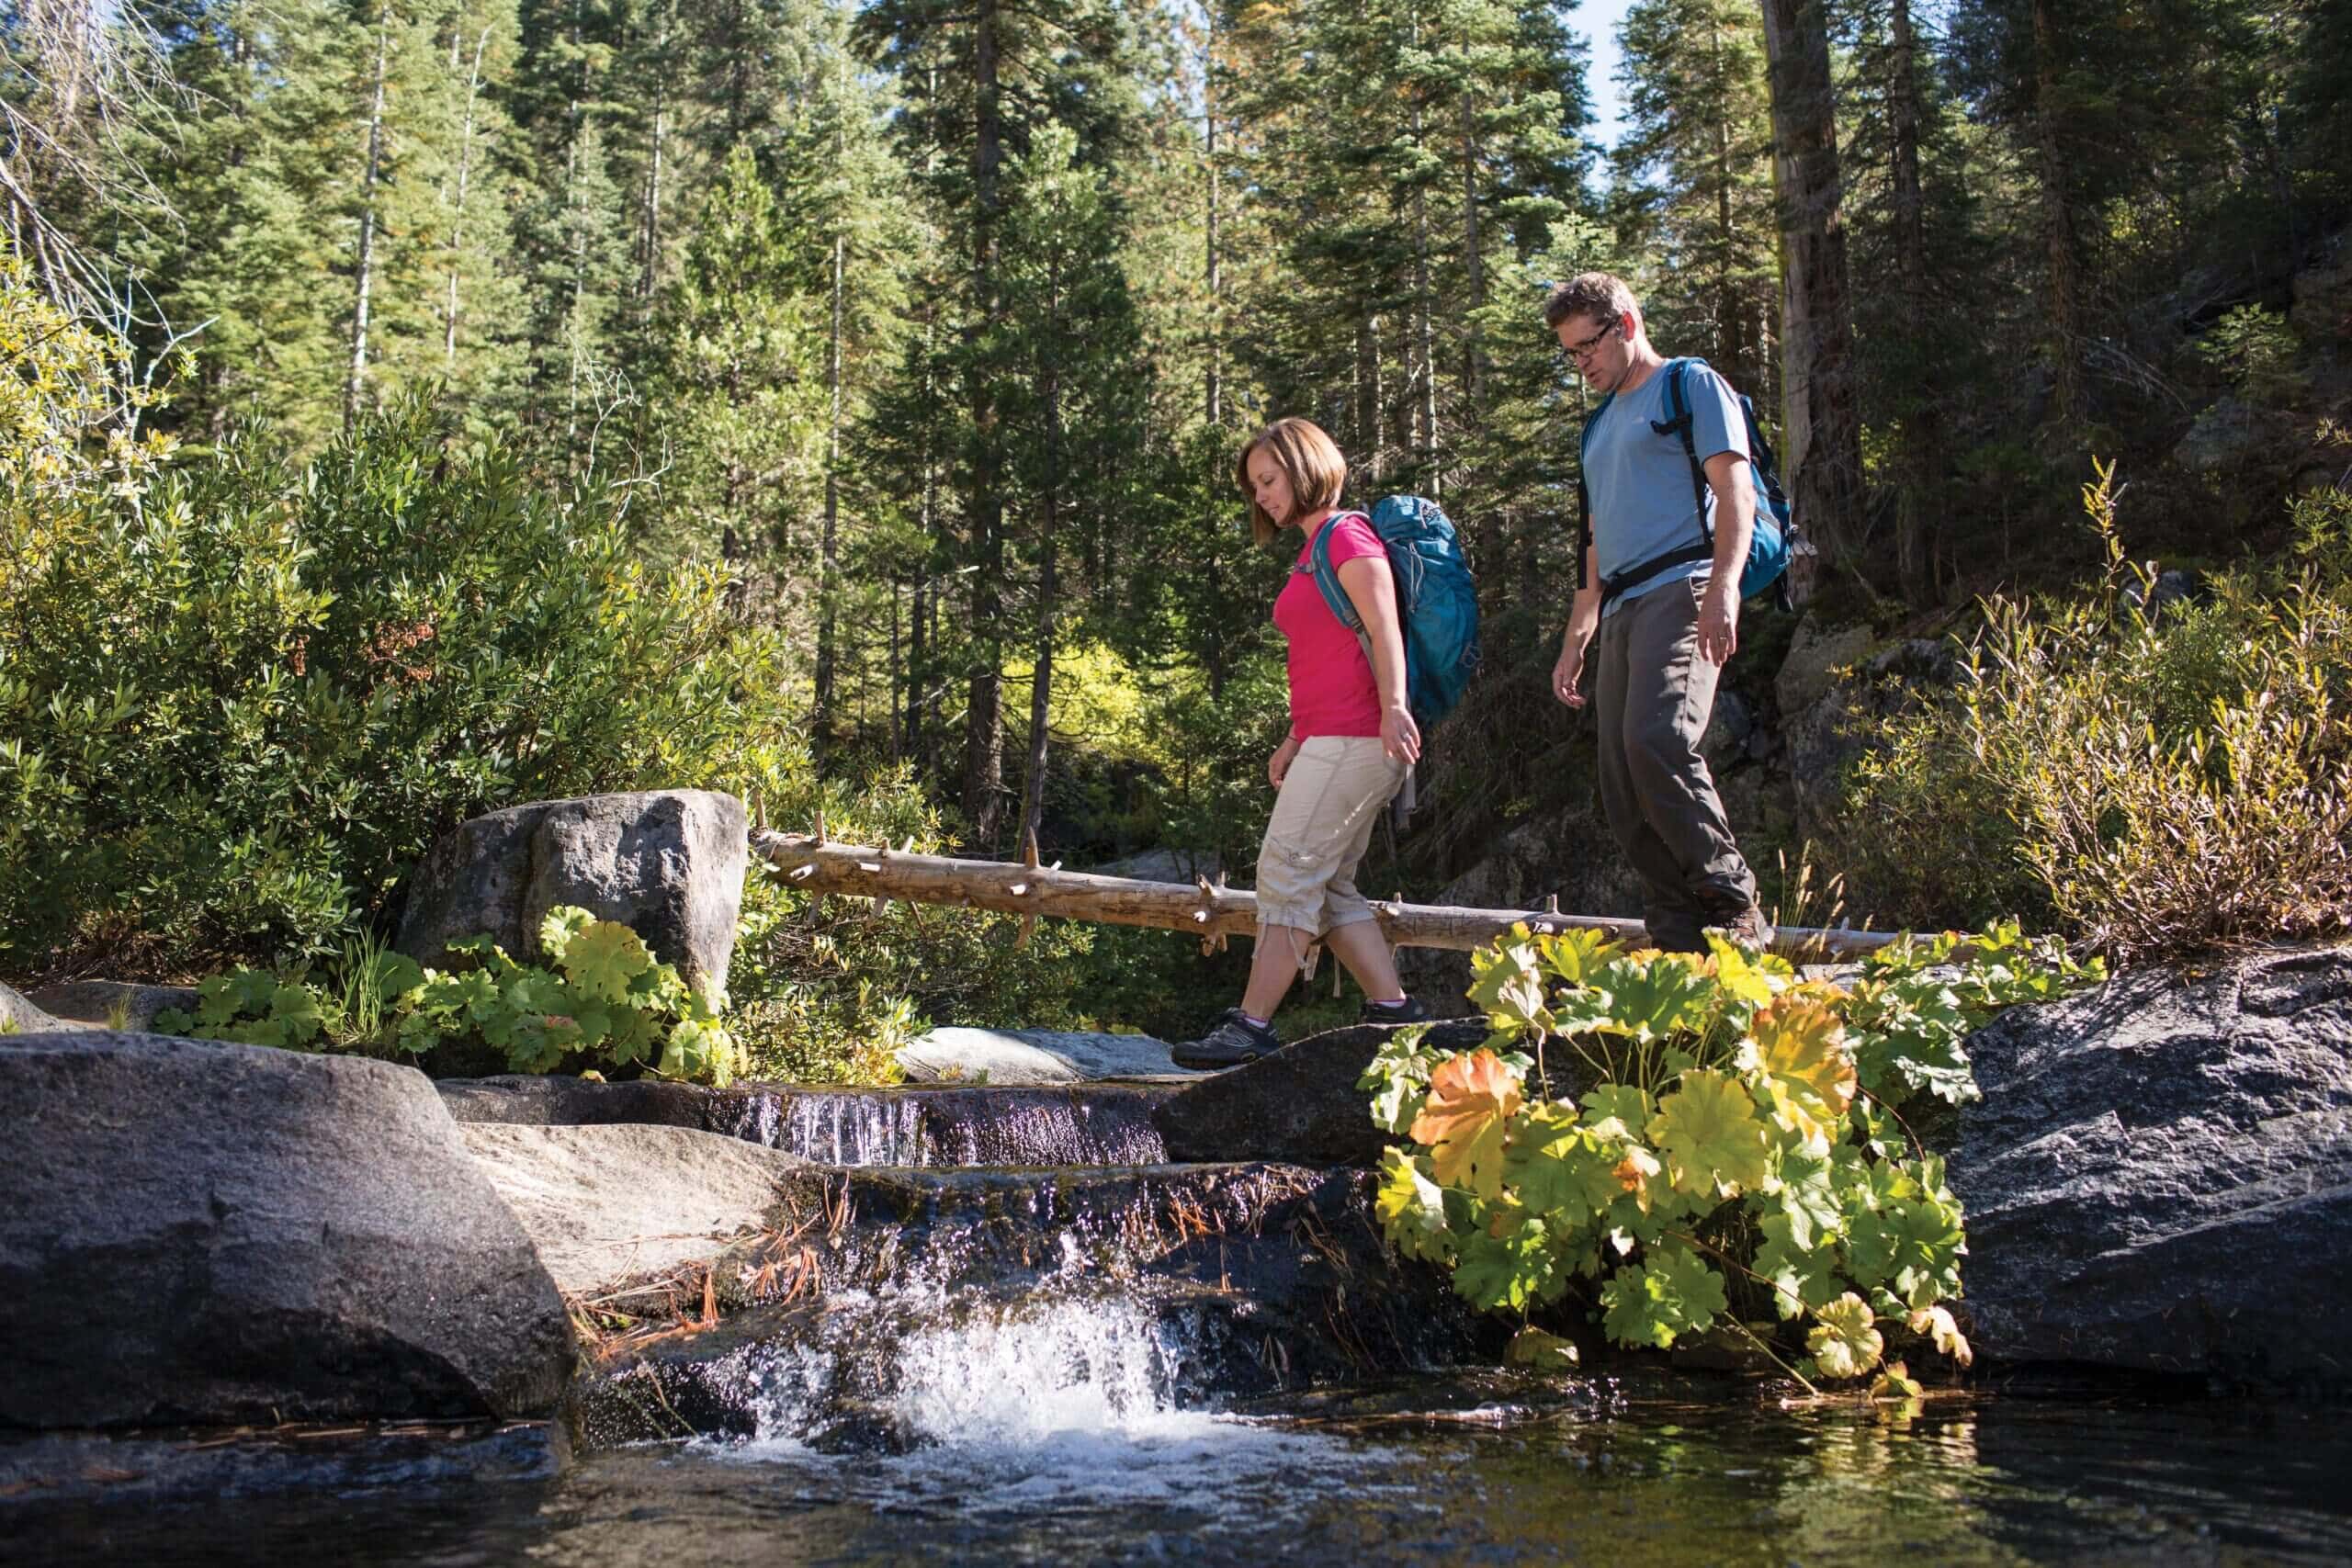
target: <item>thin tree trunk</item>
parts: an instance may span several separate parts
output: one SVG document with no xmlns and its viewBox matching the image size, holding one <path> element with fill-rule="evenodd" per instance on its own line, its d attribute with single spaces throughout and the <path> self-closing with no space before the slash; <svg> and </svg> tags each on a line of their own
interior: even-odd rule
<svg viewBox="0 0 2352 1568">
<path fill-rule="evenodd" d="M 842 403 L 842 352 L 845 241 L 837 231 L 832 247 L 831 304 L 827 362 L 827 380 L 830 401 L 820 558 L 819 624 L 814 681 L 815 694 L 813 741 L 820 759 L 831 741 L 836 676 L 839 581 L 838 556 L 839 476 Z"/>
<path fill-rule="evenodd" d="M 345 391 L 345 423 L 347 428 L 358 416 L 366 379 L 377 223 L 376 198 L 380 174 L 390 29 L 392 13 L 389 3 L 380 7 L 363 185 L 351 358 Z"/>
<path fill-rule="evenodd" d="M 974 433 L 970 525 L 975 570 L 971 575 L 970 622 L 974 662 L 969 674 L 963 806 L 979 843 L 992 848 L 998 840 L 1002 768 L 1001 679 L 1001 437 L 990 377 L 982 371 L 969 377 L 968 394 Z M 974 156 L 975 200 L 973 243 L 976 340 L 984 340 L 999 315 L 995 263 L 1002 133 L 997 0 L 978 0 L 976 12 L 975 55 L 978 121 Z"/>
<path fill-rule="evenodd" d="M 1356 328 L 1355 381 L 1356 385 L 1356 446 L 1360 461 L 1375 487 L 1384 478 L 1381 383 L 1376 317 L 1368 316 L 1359 319 Z"/>
<path fill-rule="evenodd" d="M 473 55 L 468 98 L 462 124 L 460 155 L 457 172 L 451 245 L 452 252 L 445 310 L 445 370 L 454 374 L 460 306 L 459 289 L 474 118 L 481 84 L 481 62 L 490 28 L 486 25 L 479 35 Z M 458 44 L 453 34 L 453 58 Z"/>
<path fill-rule="evenodd" d="M 1247 889 L 1130 879 L 1023 863 L 921 854 L 765 829 L 752 834 L 752 851 L 803 893 L 898 898 L 919 903 L 1179 931 L 1203 938 L 1253 934 L 1258 919 L 1256 896 Z M 1404 904 L 1401 900 L 1376 900 L 1371 908 L 1390 945 L 1466 950 L 1490 945 L 1522 922 L 1539 936 L 1589 929 L 1622 942 L 1644 941 L 1645 928 L 1639 918 L 1570 915 L 1549 909 L 1507 909 Z M 1773 949 L 1791 957 L 1860 956 L 1902 940 L 1896 933 L 1784 926 L 1774 931 Z"/>
<path fill-rule="evenodd" d="M 2079 343 L 2079 281 L 2074 239 L 2074 220 L 2066 187 L 2066 167 L 2059 129 L 2061 111 L 2057 28 L 2052 0 L 2033 0 L 2032 21 L 2036 57 L 2035 118 L 2046 257 L 2049 273 L 2047 302 L 2054 357 L 2054 426 L 2068 434 L 2082 407 Z"/>
<path fill-rule="evenodd" d="M 1058 355 L 1048 353 L 1047 363 L 1040 367 L 1046 419 L 1046 476 L 1040 499 L 1042 540 L 1035 631 L 1035 663 L 1020 842 L 1034 843 L 1041 823 L 1049 745 L 1049 716 L 1057 595 L 1057 559 L 1059 531 L 1057 511 L 1062 425 L 1059 400 Z M 1047 344 L 1058 346 L 1061 322 L 1058 256 L 1047 265 Z"/>
<path fill-rule="evenodd" d="M 1470 96 L 1465 92 L 1457 97 L 1462 140 L 1463 209 L 1463 245 L 1470 309 L 1466 315 L 1464 363 L 1464 384 L 1469 407 L 1482 417 L 1485 412 L 1486 359 L 1479 312 L 1485 308 L 1487 292 L 1478 183 L 1484 154 L 1476 130 Z"/>
<path fill-rule="evenodd" d="M 1906 314 L 1916 327 L 1931 319 L 1924 231 L 1924 194 L 1919 161 L 1919 141 L 1922 115 L 1916 69 L 1916 49 L 1909 0 L 1892 0 L 1893 71 L 1890 89 L 1893 143 L 1893 200 L 1899 286 Z M 1939 509 L 1933 502 L 1942 465 L 1939 430 L 1939 412 L 1925 405 L 1929 390 L 1926 386 L 1914 388 L 1914 406 L 1906 411 L 1901 423 L 1902 479 L 1897 510 L 1898 570 L 1904 597 L 1915 607 L 1930 606 L 1938 598 L 1933 564 L 1934 525 Z"/>
<path fill-rule="evenodd" d="M 1849 557 L 1860 539 L 1862 495 L 1860 424 L 1841 206 L 1842 191 L 1825 0 L 1763 0 L 1784 272 L 1781 330 L 1785 438 L 1792 502 L 1808 527 L 1835 556 Z"/>
<path fill-rule="evenodd" d="M 1205 278 L 1209 321 L 1209 343 L 1205 373 L 1204 409 L 1206 423 L 1214 430 L 1221 425 L 1222 380 L 1221 367 L 1223 319 L 1221 291 L 1220 212 L 1221 172 L 1218 164 L 1218 119 L 1216 89 L 1216 51 L 1219 8 L 1216 0 L 1204 6 L 1207 31 L 1204 55 L 1204 98 L 1205 116 L 1205 161 L 1208 173 Z"/>
</svg>

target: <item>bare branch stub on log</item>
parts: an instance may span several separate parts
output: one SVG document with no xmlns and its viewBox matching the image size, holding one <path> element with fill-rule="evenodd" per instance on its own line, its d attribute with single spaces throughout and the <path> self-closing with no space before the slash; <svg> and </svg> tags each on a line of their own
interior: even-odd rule
<svg viewBox="0 0 2352 1568">
<path fill-rule="evenodd" d="M 753 850 L 800 890 L 998 910 L 1032 919 L 1048 917 L 1187 931 L 1205 942 L 1236 935 L 1255 936 L 1257 919 L 1255 894 L 1217 885 L 1148 882 L 1028 864 L 894 852 L 770 831 L 753 834 Z M 1389 945 L 1468 950 L 1493 943 L 1521 921 L 1541 935 L 1584 928 L 1637 944 L 1646 940 L 1640 919 L 1560 914 L 1554 909 L 1519 910 L 1409 905 L 1391 900 L 1373 907 Z M 1855 957 L 1896 940 L 1888 933 L 1781 927 L 1774 945 L 1783 953 L 1809 957 Z"/>
</svg>

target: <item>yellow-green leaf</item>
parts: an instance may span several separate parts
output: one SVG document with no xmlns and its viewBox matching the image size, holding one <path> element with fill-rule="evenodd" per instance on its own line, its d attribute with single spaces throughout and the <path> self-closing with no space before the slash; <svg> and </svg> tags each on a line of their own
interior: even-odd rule
<svg viewBox="0 0 2352 1568">
<path fill-rule="evenodd" d="M 1861 1376 L 1878 1364 L 1883 1350 L 1883 1337 L 1874 1325 L 1875 1317 L 1868 1303 L 1850 1291 L 1815 1313 L 1818 1325 L 1808 1333 L 1807 1345 L 1823 1374 L 1833 1379 Z"/>
<path fill-rule="evenodd" d="M 1664 1161 L 1668 1182 L 1676 1190 L 1700 1196 L 1735 1197 L 1765 1182 L 1769 1170 L 1770 1144 L 1767 1127 L 1742 1085 L 1722 1071 L 1695 1069 L 1683 1073 L 1679 1089 L 1663 1097 L 1649 1130 Z"/>
</svg>

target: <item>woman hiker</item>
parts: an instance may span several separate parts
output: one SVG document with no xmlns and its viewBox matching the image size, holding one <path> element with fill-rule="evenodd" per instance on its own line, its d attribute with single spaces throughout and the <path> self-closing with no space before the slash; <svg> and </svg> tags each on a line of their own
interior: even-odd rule
<svg viewBox="0 0 2352 1568">
<path fill-rule="evenodd" d="M 1237 465 L 1255 537 L 1263 545 L 1292 526 L 1302 536 L 1298 559 L 1273 606 L 1272 618 L 1286 638 L 1291 730 L 1269 760 L 1268 775 L 1278 795 L 1258 860 L 1256 889 L 1259 926 L 1250 973 L 1240 1006 L 1227 1009 L 1205 1036 L 1173 1047 L 1173 1061 L 1184 1068 L 1224 1068 L 1252 1061 L 1279 1048 L 1271 1021 L 1311 946 L 1320 940 L 1337 954 L 1365 992 L 1365 1022 L 1405 1023 L 1428 1017 L 1426 1007 L 1407 998 L 1374 914 L 1351 880 L 1377 820 L 1419 755 L 1421 738 L 1408 704 L 1404 645 L 1387 553 L 1363 514 L 1336 511 L 1346 476 L 1346 461 L 1329 434 L 1308 420 L 1288 417 L 1252 437 Z M 1334 615 L 1316 584 L 1311 562 L 1317 532 L 1329 530 L 1328 556 L 1365 630 L 1370 649 Z"/>
</svg>

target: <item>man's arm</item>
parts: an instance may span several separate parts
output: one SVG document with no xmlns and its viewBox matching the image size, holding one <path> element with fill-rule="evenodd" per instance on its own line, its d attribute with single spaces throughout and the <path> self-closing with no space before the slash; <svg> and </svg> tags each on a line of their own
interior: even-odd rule
<svg viewBox="0 0 2352 1568">
<path fill-rule="evenodd" d="M 1755 495 L 1749 464 L 1743 453 L 1726 451 L 1707 458 L 1704 467 L 1716 501 L 1713 575 L 1701 608 L 1698 629 L 1700 654 L 1720 667 L 1736 651 L 1741 581 L 1754 528 Z"/>
<path fill-rule="evenodd" d="M 1578 687 L 1585 653 L 1600 620 L 1600 596 L 1593 544 L 1588 536 L 1582 549 L 1582 569 L 1553 679 L 1555 695 L 1572 708 L 1583 705 L 1585 699 Z"/>
</svg>

